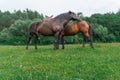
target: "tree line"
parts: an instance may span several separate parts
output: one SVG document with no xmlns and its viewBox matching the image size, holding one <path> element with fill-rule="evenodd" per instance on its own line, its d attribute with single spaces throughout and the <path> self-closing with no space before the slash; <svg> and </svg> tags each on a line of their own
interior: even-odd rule
<svg viewBox="0 0 120 80">
<path fill-rule="evenodd" d="M 28 36 L 28 26 L 29 26 L 31 22 L 37 21 L 41 21 L 44 17 L 45 19 L 45 15 L 41 14 L 36 11 L 33 11 L 29 9 L 25 9 L 27 10 L 22 10 L 24 11 L 19 10 L 12 12 L 6 11 L 4 12 L 0 11 L 0 44 L 5 45 L 22 45 L 26 44 L 26 43 Z M 97 13 L 93 14 L 89 17 L 85 17 L 81 12 L 78 12 L 77 14 L 82 20 L 86 20 L 91 26 L 93 31 L 93 41 L 96 42 L 120 42 L 120 10 L 116 13 L 111 12 L 103 14 Z M 82 36 L 80 32 L 79 34 L 78 34 L 74 36 L 66 36 L 65 39 L 65 43 L 69 44 L 80 43 L 82 42 Z M 39 39 L 39 44 L 53 44 L 54 39 L 52 38 L 54 37 L 46 36 L 48 37 L 42 36 L 40 36 Z"/>
</svg>

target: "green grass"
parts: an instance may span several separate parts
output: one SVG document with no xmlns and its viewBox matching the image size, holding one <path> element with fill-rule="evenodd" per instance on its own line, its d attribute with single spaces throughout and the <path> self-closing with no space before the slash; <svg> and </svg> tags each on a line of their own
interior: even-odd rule
<svg viewBox="0 0 120 80">
<path fill-rule="evenodd" d="M 94 49 L 91 49 L 87 43 L 87 46 L 84 48 L 82 48 L 80 44 L 76 45 L 65 45 L 65 50 L 60 49 L 56 51 L 53 50 L 53 45 L 40 46 L 39 45 L 38 50 L 34 50 L 34 46 L 30 46 L 29 49 L 30 50 L 25 50 L 25 46 L 0 46 L 0 80 L 120 80 L 120 43 L 108 43 L 104 44 L 100 43 L 96 43 Z"/>
</svg>

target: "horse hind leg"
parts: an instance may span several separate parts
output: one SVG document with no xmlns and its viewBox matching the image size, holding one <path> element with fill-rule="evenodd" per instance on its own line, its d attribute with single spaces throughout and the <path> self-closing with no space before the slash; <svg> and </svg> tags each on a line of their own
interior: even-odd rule
<svg viewBox="0 0 120 80">
<path fill-rule="evenodd" d="M 39 35 L 35 34 L 35 38 L 34 42 L 35 46 L 35 49 L 37 49 L 38 40 L 38 36 Z"/>
<path fill-rule="evenodd" d="M 30 34 L 30 35 L 27 41 L 26 48 L 27 50 L 28 48 L 28 46 L 30 42 L 32 39 L 33 34 Z"/>
<path fill-rule="evenodd" d="M 90 37 L 89 36 L 89 34 L 87 33 L 82 33 L 83 39 L 82 43 L 82 47 L 85 47 L 86 38 Z"/>
<path fill-rule="evenodd" d="M 85 47 L 85 44 L 86 38 L 84 37 L 83 36 L 82 47 Z"/>
<path fill-rule="evenodd" d="M 93 48 L 92 36 L 92 35 L 87 33 L 85 36 L 89 41 L 90 47 Z"/>
<path fill-rule="evenodd" d="M 60 37 L 62 45 L 62 49 L 64 49 L 64 36 L 62 34 Z"/>
<path fill-rule="evenodd" d="M 60 49 L 59 48 L 59 43 L 60 33 L 58 32 L 57 31 L 54 35 L 55 40 L 54 43 L 54 50 Z"/>
<path fill-rule="evenodd" d="M 83 36 L 84 36 L 83 45 L 84 47 L 85 42 L 84 44 L 86 38 L 87 40 L 88 38 L 90 45 L 90 47 L 93 48 L 92 35 L 88 33 L 84 33 Z"/>
</svg>

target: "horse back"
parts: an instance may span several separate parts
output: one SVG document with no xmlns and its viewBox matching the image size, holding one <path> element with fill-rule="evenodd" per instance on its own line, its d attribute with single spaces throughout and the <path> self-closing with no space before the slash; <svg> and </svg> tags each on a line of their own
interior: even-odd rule
<svg viewBox="0 0 120 80">
<path fill-rule="evenodd" d="M 65 27 L 65 28 L 62 34 L 64 33 L 64 35 L 68 36 L 77 34 L 79 31 L 79 29 L 76 23 L 77 22 L 71 22 L 73 23 L 68 23 Z"/>
<path fill-rule="evenodd" d="M 39 34 L 40 32 L 40 34 L 45 36 L 49 36 L 53 35 L 53 29 L 52 31 L 53 27 L 53 23 L 52 25 L 49 21 L 45 22 L 47 21 L 43 21 L 38 27 L 37 30 Z"/>
</svg>

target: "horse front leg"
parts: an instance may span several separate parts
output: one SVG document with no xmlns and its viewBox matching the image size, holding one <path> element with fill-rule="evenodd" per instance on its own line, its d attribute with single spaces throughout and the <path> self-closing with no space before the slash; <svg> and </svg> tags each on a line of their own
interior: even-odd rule
<svg viewBox="0 0 120 80">
<path fill-rule="evenodd" d="M 54 50 L 60 49 L 59 48 L 59 39 L 60 35 L 59 37 L 59 32 L 56 32 L 54 35 L 55 40 L 54 43 Z"/>
</svg>

